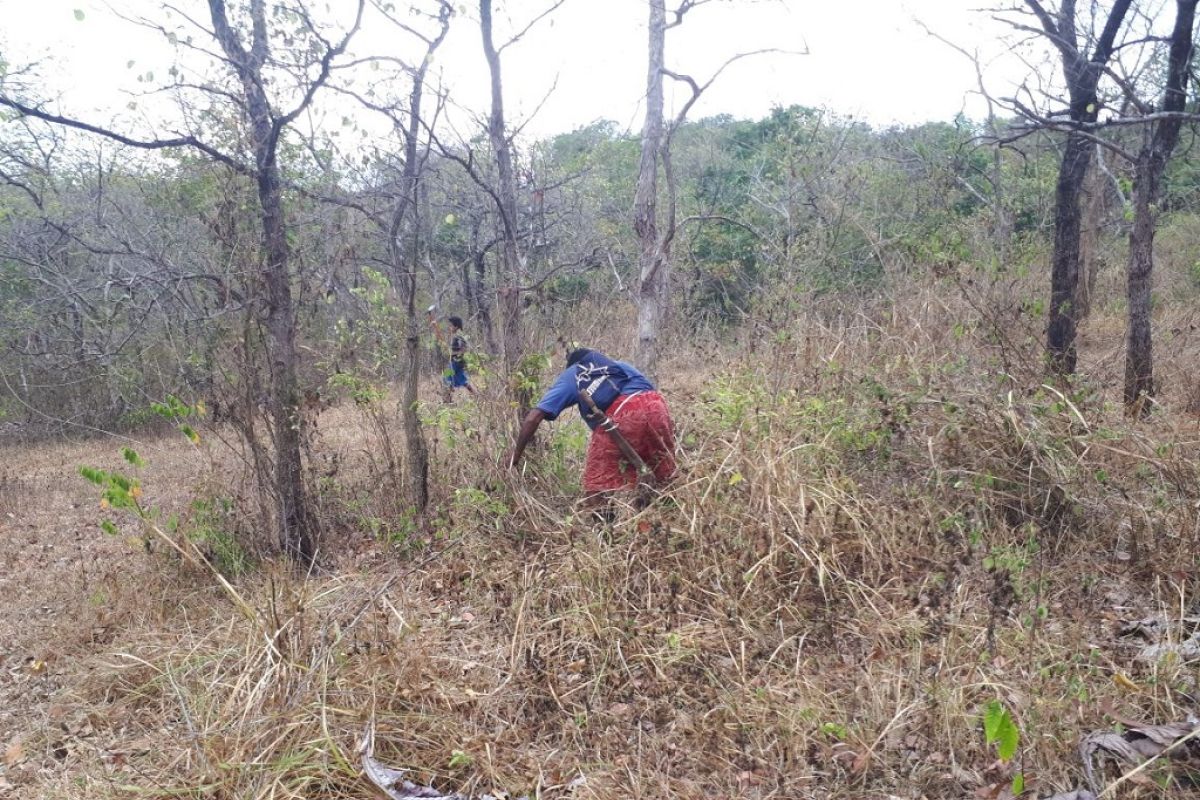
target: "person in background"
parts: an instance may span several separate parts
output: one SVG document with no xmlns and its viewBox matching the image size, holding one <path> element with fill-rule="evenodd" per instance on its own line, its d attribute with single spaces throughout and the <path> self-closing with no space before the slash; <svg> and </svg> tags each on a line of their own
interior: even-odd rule
<svg viewBox="0 0 1200 800">
<path fill-rule="evenodd" d="M 447 391 L 447 397 L 455 388 L 464 388 L 474 395 L 474 389 L 470 384 L 466 369 L 466 360 L 465 356 L 468 346 L 467 340 L 463 333 L 463 322 L 460 316 L 451 316 L 446 319 L 450 326 L 451 338 L 449 345 L 451 353 L 449 367 L 445 372 L 443 378 Z M 430 320 L 439 341 L 446 343 L 439 325 L 431 312 Z"/>
<path fill-rule="evenodd" d="M 612 422 L 653 473 L 658 486 L 671 479 L 676 471 L 674 426 L 665 401 L 648 379 L 630 364 L 612 359 L 600 352 L 589 348 L 575 348 L 568 353 L 566 367 L 535 407 L 525 416 L 508 462 L 511 468 L 518 465 L 528 444 L 543 420 L 553 421 L 566 409 L 578 405 L 582 417 L 592 430 L 586 456 L 582 482 L 585 499 L 594 505 L 614 491 L 634 487 L 637 479 L 636 468 L 627 462 L 611 435 L 597 427 L 601 421 L 581 398 L 581 393 L 587 391 L 596 405 Z"/>
</svg>

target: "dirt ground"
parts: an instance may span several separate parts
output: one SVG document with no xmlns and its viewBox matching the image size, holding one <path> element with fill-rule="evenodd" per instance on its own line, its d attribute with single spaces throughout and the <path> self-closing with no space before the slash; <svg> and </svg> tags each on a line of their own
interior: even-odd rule
<svg viewBox="0 0 1200 800">
<path fill-rule="evenodd" d="M 0 446 L 0 511 L 0 768 L 0 797 L 11 793 L 35 771 L 67 757 L 71 740 L 82 732 L 74 722 L 58 718 L 52 699 L 62 690 L 70 662 L 102 651 L 140 606 L 137 594 L 162 590 L 136 530 L 126 522 L 116 537 L 103 532 L 98 525 L 104 515 L 97 488 L 78 474 L 82 465 L 137 472 L 158 505 L 168 514 L 180 510 L 206 467 L 183 438 L 174 434 L 147 441 L 107 438 L 83 442 Z M 51 733 L 37 738 L 61 743 L 46 754 L 27 752 L 28 732 Z M 133 446 L 146 460 L 147 466 L 133 471 L 122 459 L 119 449 Z"/>
</svg>

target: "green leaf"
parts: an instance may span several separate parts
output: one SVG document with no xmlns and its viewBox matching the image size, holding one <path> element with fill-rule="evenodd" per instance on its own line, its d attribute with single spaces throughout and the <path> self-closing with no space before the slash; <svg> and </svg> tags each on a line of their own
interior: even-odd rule
<svg viewBox="0 0 1200 800">
<path fill-rule="evenodd" d="M 105 485 L 108 481 L 108 476 L 105 471 L 82 465 L 79 469 L 80 474 L 89 481 L 97 485 Z"/>
<path fill-rule="evenodd" d="M 132 465 L 139 467 L 144 466 L 144 460 L 133 449 L 126 447 L 122 449 L 122 454 L 125 460 Z"/>
<path fill-rule="evenodd" d="M 179 426 L 180 431 L 194 444 L 198 445 L 200 441 L 199 435 L 190 425 L 184 424 Z"/>
<path fill-rule="evenodd" d="M 111 486 L 102 494 L 102 507 L 121 508 L 130 508 L 134 505 L 128 490 L 115 486 Z"/>
<path fill-rule="evenodd" d="M 1019 731 L 1010 714 L 999 700 L 993 700 L 986 706 L 984 714 L 984 721 L 985 735 L 987 744 L 997 744 L 997 754 L 1002 761 L 1008 761 L 1015 755 L 1019 742 Z"/>
<path fill-rule="evenodd" d="M 834 722 L 825 722 L 819 727 L 822 733 L 832 738 L 840 740 L 844 740 L 847 735 L 847 730 L 844 726 Z"/>
<path fill-rule="evenodd" d="M 1017 772 L 1013 778 L 1011 790 L 1014 796 L 1018 796 L 1023 793 L 1025 780 L 1022 772 Z"/>
<path fill-rule="evenodd" d="M 76 21 L 83 21 L 85 17 L 83 10 L 76 8 L 78 9 L 74 9 L 74 17 Z"/>
<path fill-rule="evenodd" d="M 110 520 L 105 519 L 100 522 L 100 528 L 106 534 L 114 536 L 118 534 L 119 532 L 115 524 Z"/>
</svg>

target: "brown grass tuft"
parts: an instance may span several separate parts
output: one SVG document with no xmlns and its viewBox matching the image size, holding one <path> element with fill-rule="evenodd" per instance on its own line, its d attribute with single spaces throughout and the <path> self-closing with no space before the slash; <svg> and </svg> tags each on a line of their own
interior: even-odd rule
<svg viewBox="0 0 1200 800">
<path fill-rule="evenodd" d="M 1066 388 L 1041 384 L 1035 330 L 991 287 L 969 295 L 939 286 L 878 306 L 753 330 L 751 344 L 674 355 L 661 381 L 678 421 L 684 472 L 656 505 L 601 525 L 571 505 L 584 438 L 576 423 L 556 425 L 518 478 L 494 469 L 511 435 L 511 412 L 498 397 L 426 404 L 437 475 L 436 512 L 413 522 L 376 491 L 382 470 L 371 427 L 348 405 L 323 414 L 316 456 L 339 467 L 325 491 L 327 575 L 303 579 L 270 564 L 236 582 L 254 610 L 244 615 L 206 577 L 157 556 L 146 590 L 118 602 L 139 606 L 108 642 L 77 650 L 56 692 L 17 729 L 26 757 L 6 774 L 20 796 L 54 798 L 164 796 L 262 798 L 367 796 L 354 750 L 369 719 L 376 719 L 378 759 L 414 770 L 412 779 L 463 792 L 578 798 L 679 797 L 808 798 L 999 796 L 1017 772 L 1041 795 L 1080 784 L 1077 738 L 1118 716 L 1149 721 L 1178 719 L 1195 706 L 1195 665 L 1176 659 L 1138 662 L 1136 644 L 1117 635 L 1120 621 L 1159 613 L 1182 639 L 1197 598 L 1197 436 L 1173 389 L 1148 424 L 1124 421 L 1107 381 Z M 980 714 L 989 701 L 1000 700 L 1020 729 L 1018 756 L 1005 764 L 984 740 Z M 1179 788 L 1164 769 L 1123 796 L 1167 796 Z M 1095 345 L 1083 355 L 1102 374 L 1106 350 Z"/>
</svg>

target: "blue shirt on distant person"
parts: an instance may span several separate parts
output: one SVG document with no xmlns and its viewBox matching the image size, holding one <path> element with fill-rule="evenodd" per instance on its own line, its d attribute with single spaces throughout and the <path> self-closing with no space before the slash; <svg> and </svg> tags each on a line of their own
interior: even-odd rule
<svg viewBox="0 0 1200 800">
<path fill-rule="evenodd" d="M 555 420 L 561 412 L 574 405 L 578 405 L 581 416 L 590 428 L 595 428 L 599 420 L 590 418 L 590 413 L 580 401 L 580 391 L 589 390 L 597 406 L 606 412 L 618 397 L 644 391 L 654 391 L 655 387 L 646 377 L 630 364 L 610 359 L 598 351 L 590 350 L 584 356 L 561 373 L 536 406 L 548 420 Z"/>
</svg>

